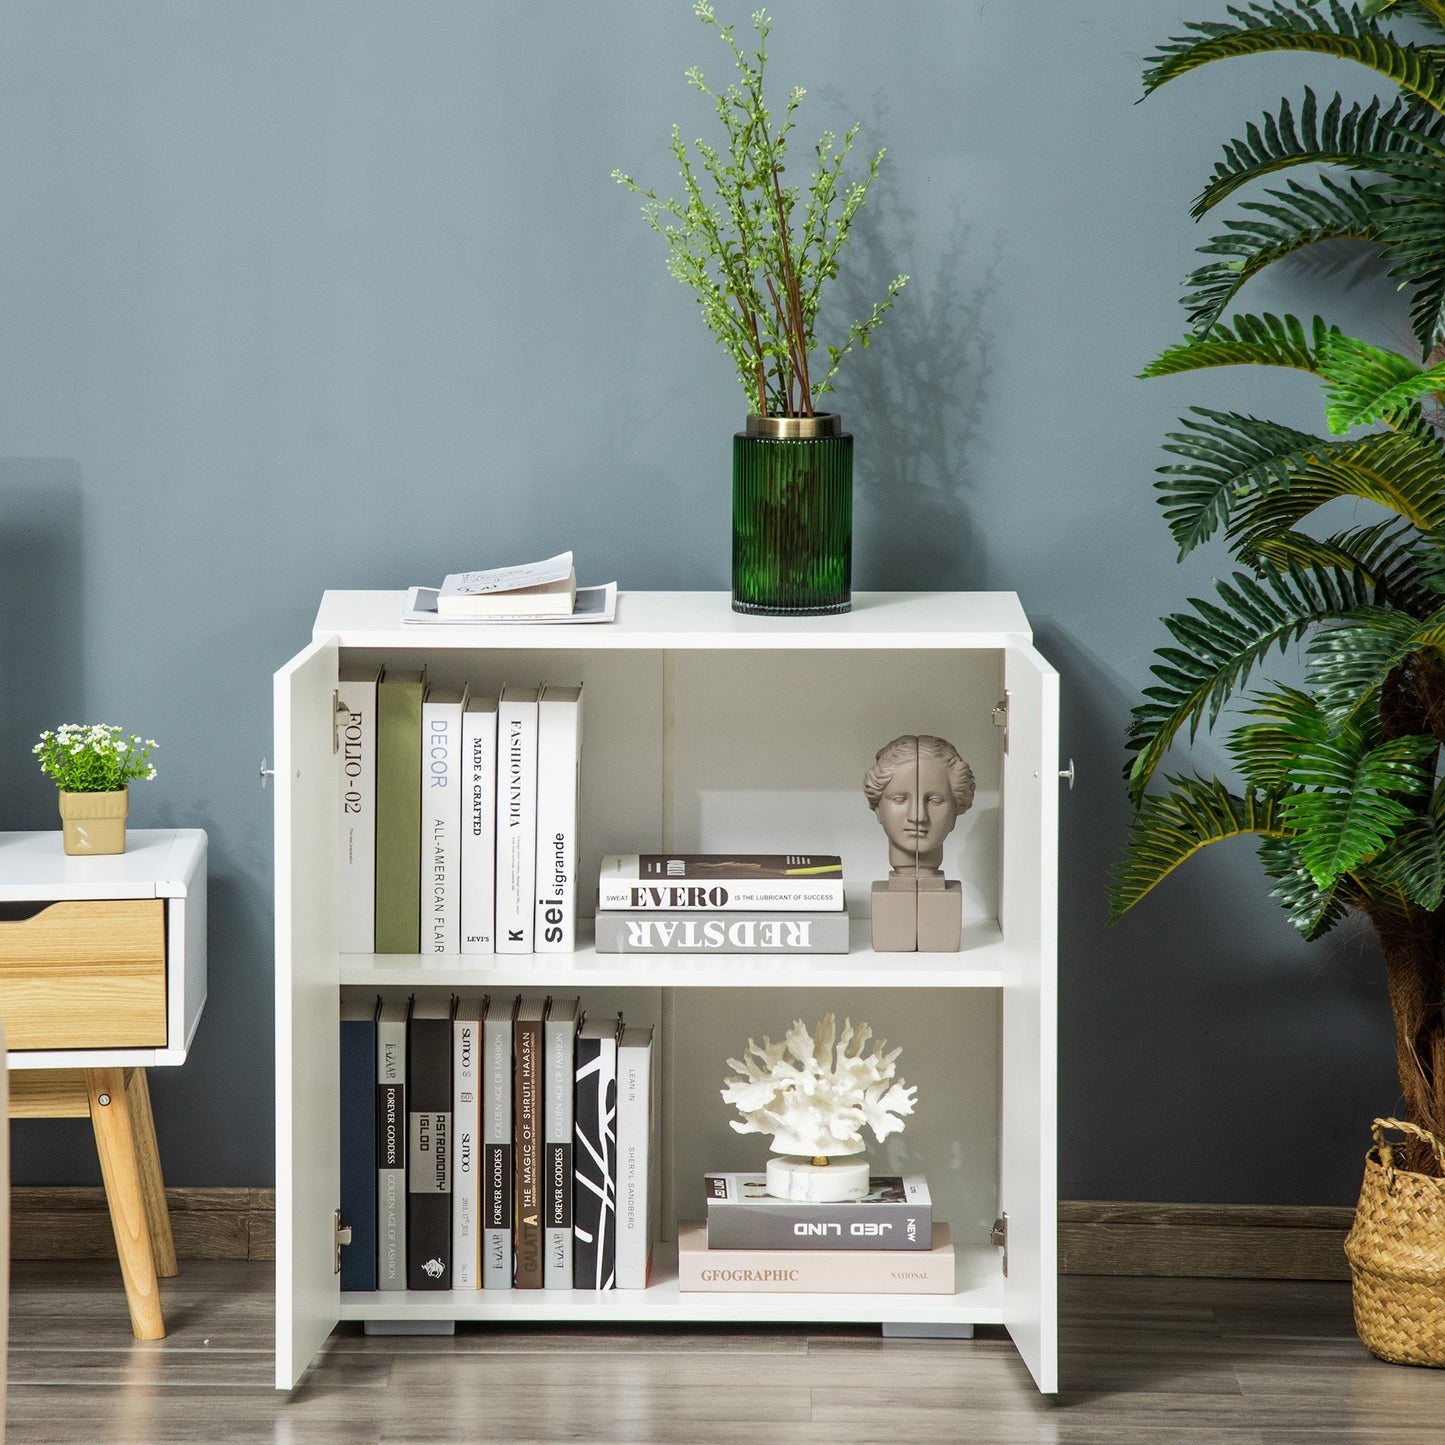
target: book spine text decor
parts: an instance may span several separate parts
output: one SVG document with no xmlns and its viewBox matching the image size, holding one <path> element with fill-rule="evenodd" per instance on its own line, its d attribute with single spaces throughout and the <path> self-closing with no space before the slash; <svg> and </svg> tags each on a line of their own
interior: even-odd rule
<svg viewBox="0 0 1445 1445">
<path fill-rule="evenodd" d="M 841 860 L 834 855 L 607 855 L 600 869 L 598 904 L 600 910 L 661 911 L 770 911 L 774 912 L 843 911 L 845 900 Z"/>
<path fill-rule="evenodd" d="M 452 1210 L 453 1268 L 452 1288 L 462 1290 L 481 1288 L 481 1213 L 480 1182 L 482 1162 L 481 1131 L 482 1024 L 488 1007 L 486 998 L 468 994 L 458 1000 L 453 1025 Z"/>
<path fill-rule="evenodd" d="M 425 671 L 390 671 L 383 676 L 378 687 L 376 890 L 375 905 L 375 952 L 416 954 L 420 951 L 421 779 L 421 715 Z"/>
<path fill-rule="evenodd" d="M 422 952 L 435 954 L 460 953 L 461 783 L 460 741 L 465 688 L 429 687 L 422 706 L 421 807 L 421 857 L 420 868 Z"/>
</svg>

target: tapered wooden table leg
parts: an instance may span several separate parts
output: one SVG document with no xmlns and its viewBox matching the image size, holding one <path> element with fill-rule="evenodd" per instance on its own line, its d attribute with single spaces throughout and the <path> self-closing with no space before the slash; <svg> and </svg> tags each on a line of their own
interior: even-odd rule
<svg viewBox="0 0 1445 1445">
<path fill-rule="evenodd" d="M 163 1339 L 165 1333 L 132 1110 L 124 1069 L 116 1068 L 84 1070 L 92 1121 L 135 1337 L 142 1339 Z"/>
<path fill-rule="evenodd" d="M 127 1090 L 138 1157 L 141 1182 L 156 1271 L 160 1277 L 174 1277 L 179 1271 L 166 1199 L 145 1069 L 138 1067 L 130 1071 Z"/>
</svg>

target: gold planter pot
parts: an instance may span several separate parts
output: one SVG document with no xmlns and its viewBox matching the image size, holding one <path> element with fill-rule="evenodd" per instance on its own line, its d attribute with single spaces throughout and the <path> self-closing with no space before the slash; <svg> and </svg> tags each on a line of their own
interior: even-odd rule
<svg viewBox="0 0 1445 1445">
<path fill-rule="evenodd" d="M 119 854 L 125 851 L 125 833 L 128 808 L 128 789 L 106 792 L 77 792 L 59 791 L 59 809 L 62 820 L 64 852 L 69 855 Z"/>
</svg>

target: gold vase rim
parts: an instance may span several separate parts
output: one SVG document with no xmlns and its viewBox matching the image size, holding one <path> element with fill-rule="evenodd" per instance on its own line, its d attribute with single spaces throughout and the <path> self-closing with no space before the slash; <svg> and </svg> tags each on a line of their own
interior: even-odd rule
<svg viewBox="0 0 1445 1445">
<path fill-rule="evenodd" d="M 761 416 L 749 413 L 746 420 L 745 436 L 774 439 L 807 439 L 842 435 L 841 413 L 822 412 L 809 416 Z"/>
</svg>

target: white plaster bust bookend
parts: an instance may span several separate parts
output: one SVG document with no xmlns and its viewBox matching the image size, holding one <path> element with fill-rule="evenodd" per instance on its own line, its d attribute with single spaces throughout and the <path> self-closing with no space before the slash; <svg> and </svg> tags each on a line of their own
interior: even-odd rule
<svg viewBox="0 0 1445 1445">
<path fill-rule="evenodd" d="M 868 1191 L 870 1176 L 864 1153 L 863 1127 L 870 1127 L 879 1142 L 904 1128 L 903 1116 L 913 1113 L 916 1088 L 894 1079 L 899 1048 L 884 1054 L 885 1040 L 863 1053 L 873 1031 L 864 1023 L 855 1031 L 849 1020 L 838 1033 L 833 1013 L 819 1022 L 815 1038 L 798 1019 L 777 1045 L 765 1036 L 761 1047 L 750 1039 L 743 1058 L 727 1061 L 742 1077 L 728 1077 L 721 1093 L 744 1117 L 730 1122 L 735 1131 L 772 1134 L 774 1156 L 767 1166 L 767 1190 L 776 1197 L 820 1202 L 859 1198 Z"/>
<path fill-rule="evenodd" d="M 975 782 L 972 770 L 949 741 L 930 735 L 902 735 L 881 747 L 864 778 L 863 791 L 889 841 L 889 879 L 874 883 L 872 891 L 872 930 L 874 951 L 957 951 L 961 945 L 962 885 L 942 875 L 943 842 L 974 801 Z"/>
</svg>

